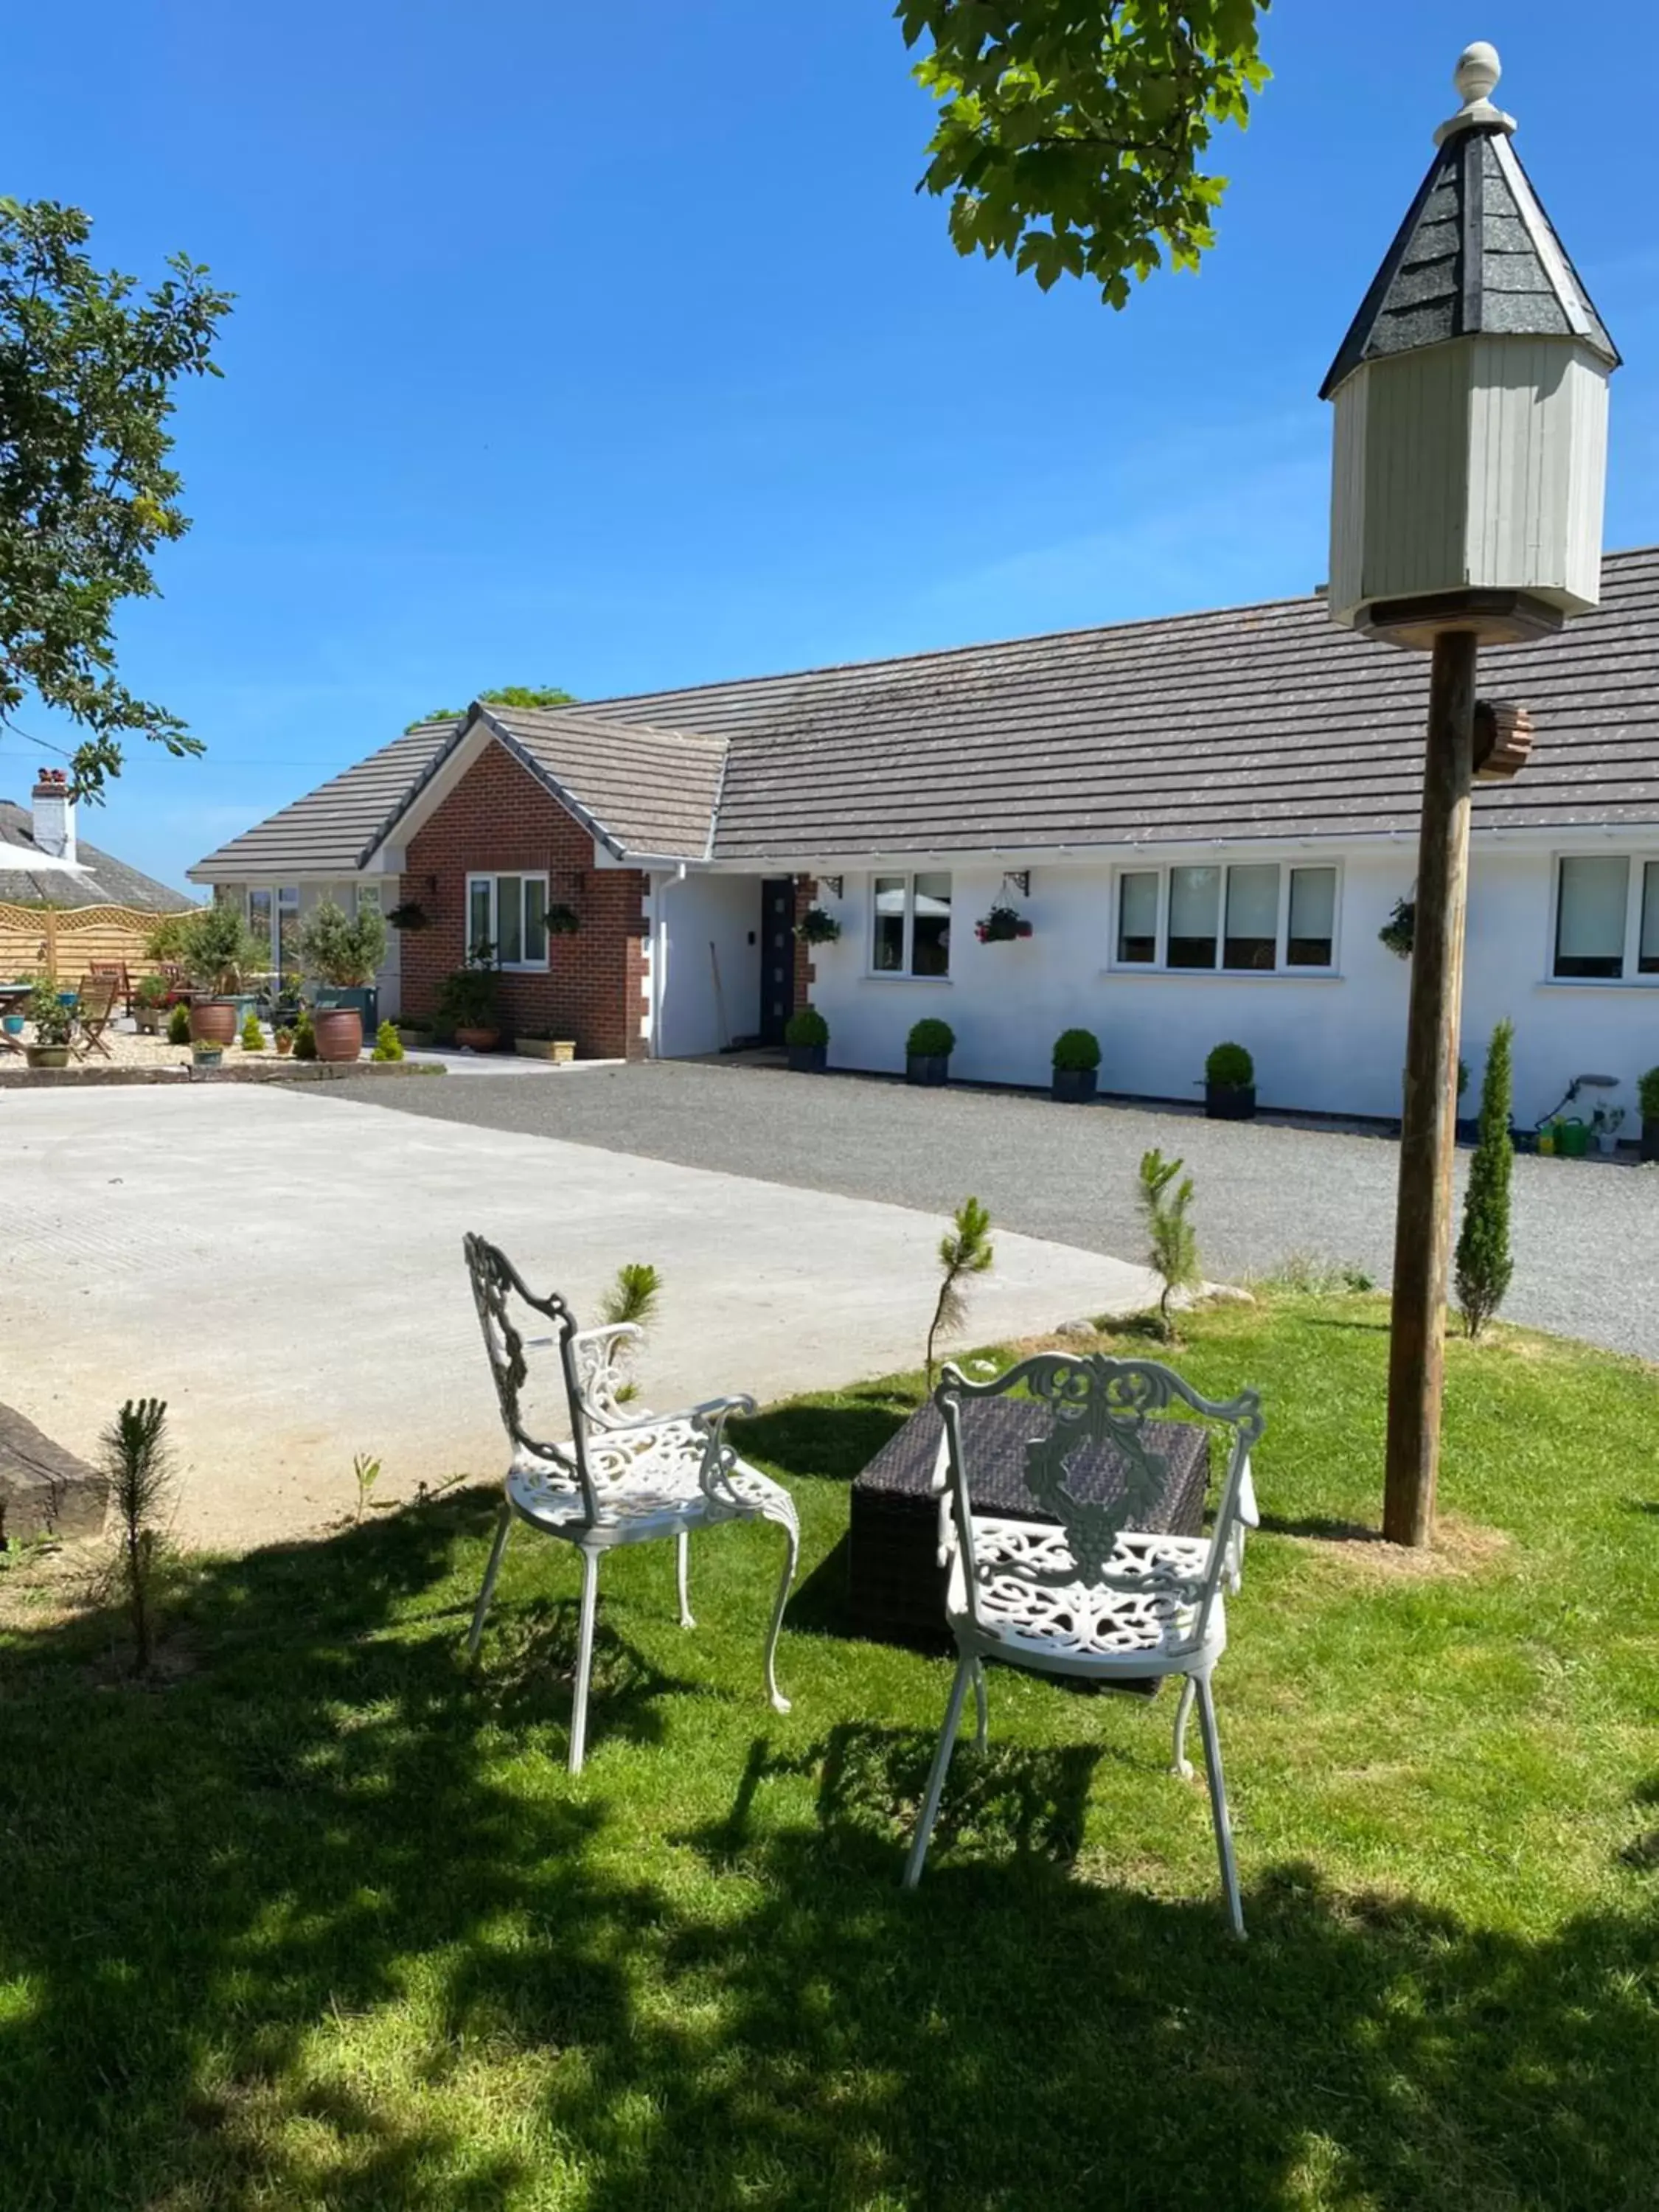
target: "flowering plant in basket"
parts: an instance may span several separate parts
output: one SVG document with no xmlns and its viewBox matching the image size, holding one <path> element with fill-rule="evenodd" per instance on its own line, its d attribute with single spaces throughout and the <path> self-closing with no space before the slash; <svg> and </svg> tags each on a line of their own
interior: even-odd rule
<svg viewBox="0 0 1659 2212">
<path fill-rule="evenodd" d="M 1009 941 L 1030 938 L 1034 933 L 1031 922 L 1014 908 L 1003 902 L 993 905 L 988 915 L 975 923 L 975 932 L 977 940 L 982 944 Z"/>
</svg>

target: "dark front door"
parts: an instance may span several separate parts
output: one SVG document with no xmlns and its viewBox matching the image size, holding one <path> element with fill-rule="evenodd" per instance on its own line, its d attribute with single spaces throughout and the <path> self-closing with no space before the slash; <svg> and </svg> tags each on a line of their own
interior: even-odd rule
<svg viewBox="0 0 1659 2212">
<path fill-rule="evenodd" d="M 764 1045 L 781 1045 L 785 1026 L 793 1009 L 794 942 L 794 887 L 792 877 L 763 879 L 762 891 L 760 1038 Z"/>
</svg>

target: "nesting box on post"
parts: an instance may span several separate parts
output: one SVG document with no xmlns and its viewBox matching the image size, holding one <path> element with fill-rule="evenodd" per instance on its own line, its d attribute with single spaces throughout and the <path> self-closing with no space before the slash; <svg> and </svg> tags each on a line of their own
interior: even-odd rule
<svg viewBox="0 0 1659 2212">
<path fill-rule="evenodd" d="M 1328 611 L 1336 622 L 1432 654 L 1404 1088 L 1394 1275 L 1384 1535 L 1416 1545 L 1431 1539 L 1439 1440 L 1471 788 L 1475 774 L 1502 778 L 1522 768 L 1533 736 L 1525 708 L 1504 704 L 1476 714 L 1478 647 L 1547 633 L 1599 604 L 1608 378 L 1620 357 L 1511 146 L 1516 124 L 1491 101 L 1500 72 L 1495 50 L 1477 43 L 1462 54 L 1453 77 L 1463 106 L 1435 132 L 1437 153 L 1321 388 L 1334 408 Z"/>
</svg>

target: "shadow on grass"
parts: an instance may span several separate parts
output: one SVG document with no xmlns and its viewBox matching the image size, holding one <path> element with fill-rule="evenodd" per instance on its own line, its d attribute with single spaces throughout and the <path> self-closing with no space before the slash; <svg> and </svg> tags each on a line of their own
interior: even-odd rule
<svg viewBox="0 0 1659 2212">
<path fill-rule="evenodd" d="M 743 1455 L 761 1461 L 787 1480 L 790 1476 L 812 1476 L 851 1483 L 904 1424 L 914 1408 L 878 1393 L 847 1393 L 848 1402 L 834 1405 L 787 1404 L 731 1425 L 732 1438 Z"/>
<path fill-rule="evenodd" d="M 139 1698 L 95 1686 L 86 1666 L 107 1624 L 54 1628 L 15 1639 L 0 1674 L 0 1827 L 7 1857 L 0 1961 L 16 1993 L 0 2014 L 7 2200 L 45 2212 L 468 2211 L 569 2201 L 593 2209 L 1080 2205 L 1134 2201 L 1137 2178 L 1178 2176 L 1182 2197 L 1236 2207 L 1528 2205 L 1608 2212 L 1650 2203 L 1656 2130 L 1636 2083 L 1659 2079 L 1659 1926 L 1632 1911 L 1589 1913 L 1531 1942 L 1404 1899 L 1340 1894 L 1294 1863 L 1257 1874 L 1246 1896 L 1252 1941 L 1231 1942 L 1214 1895 L 1159 1900 L 1130 1864 L 1121 1887 L 1070 1874 L 1097 1753 L 1089 1746 L 960 1754 L 921 1890 L 899 1891 L 901 1850 L 933 1745 L 927 1730 L 830 1714 L 807 1747 L 781 1725 L 733 1759 L 730 1813 L 646 1874 L 624 1838 L 625 1790 L 661 1835 L 678 1777 L 703 1763 L 697 1720 L 640 1762 L 622 1753 L 572 1783 L 534 1740 L 569 1642 L 563 1607 L 519 1608 L 481 1682 L 462 1667 L 455 1596 L 480 1571 L 495 1501 L 480 1492 L 342 1534 L 203 1569 L 187 1607 L 197 1670 L 163 1694 Z M 606 1664 L 636 1739 L 653 1739 L 686 1688 L 613 1639 Z"/>
</svg>

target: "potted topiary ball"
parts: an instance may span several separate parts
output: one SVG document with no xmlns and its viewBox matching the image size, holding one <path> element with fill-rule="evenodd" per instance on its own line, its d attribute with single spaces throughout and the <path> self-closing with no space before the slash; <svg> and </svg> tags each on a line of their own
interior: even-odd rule
<svg viewBox="0 0 1659 2212">
<path fill-rule="evenodd" d="M 1086 1030 L 1076 1027 L 1062 1033 L 1056 1041 L 1053 1051 L 1052 1091 L 1055 1100 L 1063 1103 L 1088 1103 L 1095 1097 L 1102 1049 L 1097 1036 Z"/>
<path fill-rule="evenodd" d="M 948 1081 L 949 1060 L 955 1044 L 954 1033 L 947 1023 L 936 1018 L 925 1018 L 911 1027 L 907 1042 L 906 1079 L 910 1084 L 930 1087 L 944 1086 Z"/>
<path fill-rule="evenodd" d="M 1638 1084 L 1638 1109 L 1641 1119 L 1640 1158 L 1644 1163 L 1659 1162 L 1659 1066 L 1640 1075 Z"/>
<path fill-rule="evenodd" d="M 830 1033 L 827 1023 L 817 1009 L 809 1006 L 793 1014 L 785 1026 L 784 1036 L 790 1071 L 797 1073 L 824 1073 Z"/>
<path fill-rule="evenodd" d="M 1256 1110 L 1254 1063 L 1249 1050 L 1236 1042 L 1225 1042 L 1212 1048 L 1206 1060 L 1205 1078 L 1206 1117 L 1227 1121 L 1247 1121 L 1255 1117 Z"/>
</svg>

